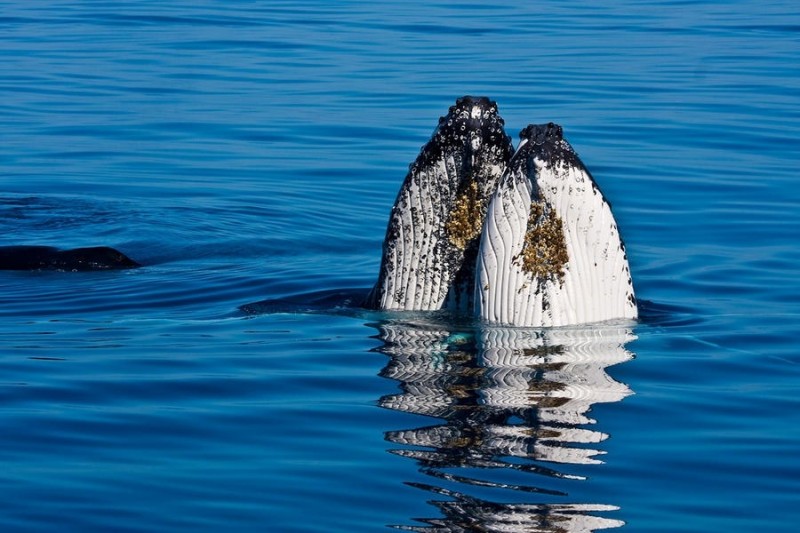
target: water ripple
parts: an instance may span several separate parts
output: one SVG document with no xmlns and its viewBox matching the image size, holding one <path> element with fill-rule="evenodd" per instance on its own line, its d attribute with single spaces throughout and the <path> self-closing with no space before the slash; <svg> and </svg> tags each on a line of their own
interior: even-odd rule
<svg viewBox="0 0 800 533">
<path fill-rule="evenodd" d="M 0 486 L 2 531 L 164 531 L 376 531 L 388 524 L 415 531 L 588 531 L 621 526 L 652 532 L 790 530 L 798 524 L 797 397 L 800 369 L 796 333 L 800 310 L 797 177 L 799 125 L 796 6 L 789 2 L 652 0 L 596 4 L 550 2 L 497 5 L 477 0 L 404 3 L 307 0 L 229 3 L 45 0 L 4 3 L 0 20 L 0 245 L 115 246 L 144 265 L 140 270 L 96 273 L 0 272 Z M 407 168 L 455 97 L 481 93 L 496 99 L 512 137 L 528 123 L 559 122 L 611 202 L 626 242 L 643 319 L 635 328 L 637 358 L 629 361 L 627 324 L 608 337 L 485 329 L 460 316 L 384 316 L 336 304 L 340 294 L 362 294 L 375 280 L 388 213 Z"/>
</svg>

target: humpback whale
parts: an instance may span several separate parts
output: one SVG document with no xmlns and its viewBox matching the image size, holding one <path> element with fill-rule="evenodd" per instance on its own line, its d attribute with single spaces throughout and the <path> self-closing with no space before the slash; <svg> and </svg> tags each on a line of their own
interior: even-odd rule
<svg viewBox="0 0 800 533">
<path fill-rule="evenodd" d="M 637 319 L 637 309 L 626 252 L 610 207 L 593 178 L 564 137 L 561 126 L 550 124 L 528 126 L 520 134 L 521 141 L 491 200 L 482 233 L 476 270 L 476 314 L 488 322 L 524 326 L 559 326 L 615 319 Z"/>
<path fill-rule="evenodd" d="M 564 137 L 562 128 L 552 123 L 525 127 L 516 154 L 494 102 L 484 97 L 462 97 L 448 111 L 408 172 L 392 208 L 385 237 L 378 279 L 363 306 L 383 310 L 436 310 L 444 308 L 471 312 L 488 323 L 533 327 L 558 326 L 616 319 L 636 319 L 637 310 L 626 252 L 609 205 L 591 175 Z"/>
<path fill-rule="evenodd" d="M 133 268 L 140 266 L 139 264 L 113 248 L 103 246 L 99 247 L 90 247 L 62 250 L 47 246 L 6 246 L 0 248 L 0 270 L 46 270 L 69 271 L 86 271 Z"/>
<path fill-rule="evenodd" d="M 467 96 L 459 99 L 440 120 L 431 138 L 411 165 L 391 211 L 385 238 L 378 280 L 365 302 L 365 307 L 386 310 L 437 310 L 443 308 L 469 310 L 473 308 L 475 261 L 486 208 L 513 151 L 511 139 L 505 132 L 495 104 L 487 98 Z"/>
</svg>

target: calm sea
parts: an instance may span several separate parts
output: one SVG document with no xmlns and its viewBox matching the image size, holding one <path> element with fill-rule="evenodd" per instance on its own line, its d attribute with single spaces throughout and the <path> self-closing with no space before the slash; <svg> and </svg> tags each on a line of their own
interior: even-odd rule
<svg viewBox="0 0 800 533">
<path fill-rule="evenodd" d="M 616 3 L 431 1 L 0 1 L 0 245 L 115 246 L 145 265 L 142 269 L 101 273 L 0 272 L 0 531 L 193 531 L 344 532 L 402 530 L 426 532 L 586 532 L 617 528 L 628 532 L 792 531 L 800 522 L 800 184 L 800 18 L 795 1 L 625 1 Z M 407 169 L 447 108 L 464 93 L 494 97 L 513 137 L 528 123 L 559 122 L 615 208 L 645 316 L 639 323 L 542 331 L 494 329 L 440 314 L 392 315 L 340 309 L 347 295 L 360 294 L 374 282 L 389 209 Z M 275 302 L 250 314 L 238 307 L 267 298 Z"/>
</svg>

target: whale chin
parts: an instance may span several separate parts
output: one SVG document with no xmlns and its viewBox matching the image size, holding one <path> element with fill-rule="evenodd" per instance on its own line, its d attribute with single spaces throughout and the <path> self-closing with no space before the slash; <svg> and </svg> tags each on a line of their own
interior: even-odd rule
<svg viewBox="0 0 800 533">
<path fill-rule="evenodd" d="M 552 123 L 525 127 L 516 154 L 494 102 L 484 97 L 466 97 L 452 106 L 410 168 L 389 216 L 378 279 L 364 304 L 370 309 L 432 311 L 445 308 L 469 312 L 487 322 L 512 326 L 549 327 L 619 319 L 636 319 L 638 314 L 626 252 L 609 204 L 587 169 L 564 137 L 561 127 Z"/>
</svg>

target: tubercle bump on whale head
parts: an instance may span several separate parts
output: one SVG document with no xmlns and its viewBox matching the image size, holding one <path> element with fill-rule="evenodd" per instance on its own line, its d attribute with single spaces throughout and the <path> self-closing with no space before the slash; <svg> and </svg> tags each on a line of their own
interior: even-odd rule
<svg viewBox="0 0 800 533">
<path fill-rule="evenodd" d="M 467 95 L 457 99 L 455 104 L 449 108 L 447 115 L 440 117 L 437 127 L 430 141 L 423 150 L 422 161 L 416 161 L 409 167 L 412 171 L 417 163 L 439 158 L 441 153 L 460 149 L 466 146 L 474 152 L 490 150 L 494 153 L 494 158 L 507 161 L 513 153 L 513 144 L 504 129 L 505 121 L 499 116 L 497 104 L 487 97 Z"/>
<path fill-rule="evenodd" d="M 457 99 L 455 105 L 451 106 L 449 110 L 450 113 L 466 110 L 474 114 L 477 108 L 478 109 L 485 113 L 487 112 L 496 114 L 498 109 L 496 102 L 484 96 L 474 96 L 466 95 Z"/>
<path fill-rule="evenodd" d="M 544 124 L 530 124 L 520 132 L 521 145 L 519 151 L 518 161 L 529 158 L 533 158 L 548 166 L 552 166 L 557 164 L 574 165 L 580 164 L 577 154 L 568 141 L 564 138 L 563 129 L 560 125 L 551 122 Z"/>
<path fill-rule="evenodd" d="M 526 139 L 536 145 L 540 146 L 548 142 L 557 142 L 563 140 L 563 128 L 559 125 L 552 122 L 545 124 L 530 124 L 520 132 L 520 139 Z"/>
<path fill-rule="evenodd" d="M 457 99 L 455 104 L 449 107 L 448 114 L 439 119 L 439 129 L 452 130 L 456 133 L 469 129 L 474 130 L 504 126 L 504 120 L 499 116 L 497 103 L 487 97 L 476 97 L 467 95 Z"/>
</svg>

